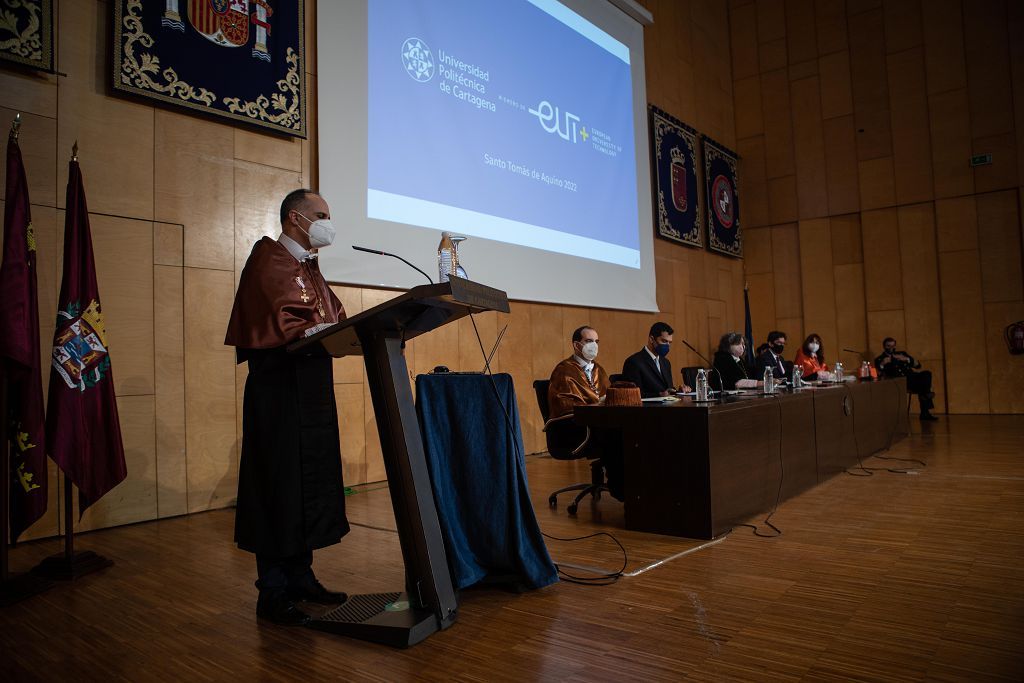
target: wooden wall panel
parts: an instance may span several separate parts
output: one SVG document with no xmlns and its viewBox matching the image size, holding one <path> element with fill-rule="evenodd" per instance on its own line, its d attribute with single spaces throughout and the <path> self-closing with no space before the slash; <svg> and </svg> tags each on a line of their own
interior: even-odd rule
<svg viewBox="0 0 1024 683">
<path fill-rule="evenodd" d="M 737 151 L 740 156 L 740 184 L 742 192 L 742 221 L 744 229 L 769 224 L 768 188 L 766 174 L 764 140 L 763 135 L 738 140 Z"/>
<path fill-rule="evenodd" d="M 931 94 L 966 88 L 967 84 L 966 63 L 963 32 L 961 0 L 929 0 L 928 11 L 923 13 L 923 27 L 925 44 L 927 93 Z"/>
<path fill-rule="evenodd" d="M 982 3 L 971 3 L 970 11 L 965 11 L 963 16 L 972 138 L 978 138 L 994 136 L 1013 130 L 1013 108 L 1012 89 L 1007 87 L 1010 82 L 1010 62 L 1006 21 L 1007 13 L 1005 0 L 990 0 Z"/>
<path fill-rule="evenodd" d="M 947 364 L 946 373 L 949 389 L 947 400 L 949 411 L 953 413 L 986 413 L 990 411 L 989 394 L 989 376 L 984 311 L 982 304 L 980 264 L 975 250 L 940 253 L 940 270 L 942 313 L 944 319 L 956 323 L 944 325 L 943 341 L 946 357 L 956 360 Z"/>
<path fill-rule="evenodd" d="M 820 182 L 826 175 L 825 145 L 821 114 L 819 80 L 816 76 L 791 83 L 791 103 L 792 107 L 799 214 L 800 219 L 827 216 L 829 211 L 827 184 Z"/>
<path fill-rule="evenodd" d="M 1018 187 L 1018 157 L 1016 136 L 1013 131 L 992 136 L 975 138 L 972 142 L 971 151 L 972 156 L 978 154 L 992 154 L 992 163 L 979 166 L 973 168 L 975 191 L 981 193 Z"/>
<path fill-rule="evenodd" d="M 821 91 L 821 104 L 822 116 L 826 119 L 853 114 L 853 101 L 850 66 L 850 58 L 849 51 L 845 50 L 822 56 L 819 60 L 819 68 Z"/>
<path fill-rule="evenodd" d="M 762 43 L 785 38 L 786 34 L 785 4 L 784 0 L 756 0 L 758 39 Z"/>
<path fill-rule="evenodd" d="M 982 293 L 985 302 L 1011 302 L 1024 300 L 1024 278 L 1021 261 L 1021 228 L 1016 191 L 1006 191 L 976 196 L 977 206 L 979 246 L 982 277 Z"/>
<path fill-rule="evenodd" d="M 57 183 L 60 188 L 66 187 L 72 144 L 79 142 L 79 156 L 90 211 L 147 220 L 154 218 L 154 107 L 107 95 L 107 69 L 101 67 L 111 55 L 108 4 L 99 2 L 78 2 L 61 5 L 56 30 L 61 39 L 55 41 L 59 68 L 67 74 L 60 82 L 60 111 L 70 113 L 57 118 Z M 65 192 L 58 192 L 57 206 L 64 208 Z"/>
<path fill-rule="evenodd" d="M 157 502 L 155 430 L 155 404 L 153 395 L 141 396 L 118 396 L 117 403 L 128 477 L 97 502 L 90 506 L 80 520 L 75 519 L 75 528 L 77 532 L 142 521 L 156 518 L 158 513 Z M 76 488 L 74 497 L 76 509 L 78 496 Z"/>
<path fill-rule="evenodd" d="M 889 117 L 889 105 L 885 53 L 883 15 L 879 8 L 849 17 L 851 71 L 855 121 L 858 131 L 857 143 L 859 159 L 863 161 L 892 155 L 892 147 Z"/>
<path fill-rule="evenodd" d="M 834 265 L 834 278 L 836 322 L 836 336 L 829 346 L 830 364 L 838 358 L 845 363 L 867 359 L 867 353 L 863 357 L 841 352 L 843 348 L 864 352 L 869 348 L 867 336 L 867 319 L 864 280 L 864 268 L 862 263 Z"/>
<path fill-rule="evenodd" d="M 57 133 L 56 119 L 37 115 L 16 108 L 0 107 L 0 122 L 7 127 L 15 118 L 16 114 L 21 113 L 21 124 L 19 141 L 31 202 L 46 206 L 55 206 L 57 193 L 56 168 L 54 161 L 57 157 L 56 149 Z M 0 170 L 0 186 L 6 187 L 6 162 Z"/>
<path fill-rule="evenodd" d="M 797 318 L 803 315 L 802 307 L 800 259 L 800 238 L 797 224 L 772 226 L 772 242 L 775 303 L 775 313 L 778 318 Z"/>
<path fill-rule="evenodd" d="M 740 79 L 757 75 L 759 71 L 758 58 L 757 17 L 757 9 L 754 3 L 733 8 L 729 14 L 729 24 L 731 33 L 730 45 L 731 49 L 733 78 Z"/>
<path fill-rule="evenodd" d="M 801 331 L 790 330 L 792 337 L 790 346 L 795 346 L 801 343 L 806 335 L 816 331 L 829 345 L 834 347 L 837 336 L 837 312 L 832 255 L 831 231 L 828 217 L 814 220 L 801 221 L 798 225 L 802 298 L 802 310 L 805 329 Z"/>
<path fill-rule="evenodd" d="M 158 517 L 166 517 L 188 513 L 187 451 L 185 410 L 184 341 L 184 271 L 180 266 L 155 265 L 153 277 L 154 287 L 153 307 L 154 311 L 155 415 L 156 472 Z"/>
<path fill-rule="evenodd" d="M 890 54 L 897 53 L 923 45 L 921 6 L 922 0 L 887 0 L 883 3 L 884 13 L 885 37 L 886 52 Z"/>
<path fill-rule="evenodd" d="M 939 297 L 939 283 L 935 231 L 934 206 L 930 203 L 898 207 L 899 238 L 906 337 L 905 342 L 907 349 L 914 355 L 921 358 L 942 359 L 942 324 Z"/>
<path fill-rule="evenodd" d="M 185 225 L 184 264 L 193 267 L 228 269 L 234 268 L 234 204 L 223 199 L 234 195 L 233 146 L 232 129 L 228 126 L 172 111 L 157 109 L 155 113 L 155 212 L 157 220 Z"/>
<path fill-rule="evenodd" d="M 815 0 L 815 15 L 819 54 L 824 55 L 848 49 L 847 32 L 847 25 L 844 0 Z"/>
<path fill-rule="evenodd" d="M 860 214 L 848 214 L 850 215 L 836 216 L 832 217 L 830 221 L 832 249 L 832 263 L 837 266 L 842 265 L 863 263 L 863 246 L 861 232 Z"/>
<path fill-rule="evenodd" d="M 117 395 L 154 395 L 154 336 L 153 231 L 152 223 L 92 214 L 90 220 L 97 279 Z"/>
<path fill-rule="evenodd" d="M 818 52 L 814 4 L 814 0 L 786 0 L 784 11 L 786 26 L 785 30 L 787 41 L 789 63 L 794 64 L 818 59 Z"/>
<path fill-rule="evenodd" d="M 867 313 L 868 348 L 869 354 L 872 358 L 882 353 L 882 340 L 887 337 L 894 337 L 901 345 L 905 345 L 906 334 L 905 336 L 904 318 L 902 309 L 879 311 L 873 311 L 869 309 Z"/>
<path fill-rule="evenodd" d="M 893 136 L 894 164 L 894 173 L 896 188 L 896 200 L 900 205 L 931 200 L 933 195 L 930 134 L 928 128 L 922 124 L 928 119 L 928 106 L 924 80 L 924 60 L 923 49 L 918 47 L 890 55 L 887 60 Z"/>
<path fill-rule="evenodd" d="M 971 196 L 942 200 L 935 202 L 937 230 L 937 247 L 939 252 L 945 252 L 978 249 L 978 230 L 975 198 Z"/>
<path fill-rule="evenodd" d="M 861 230 L 863 239 L 863 246 L 866 304 L 868 312 L 900 309 L 902 326 L 903 292 L 900 272 L 901 266 L 901 253 L 897 214 L 895 208 L 875 211 L 867 211 L 862 214 Z"/>
<path fill-rule="evenodd" d="M 229 318 L 235 289 L 231 271 L 184 268 L 186 441 L 188 452 L 188 498 L 189 512 L 225 507 L 234 501 L 237 490 L 237 475 L 240 435 L 236 433 L 235 359 L 233 349 L 224 346 L 225 322 Z"/>
<path fill-rule="evenodd" d="M 297 172 L 243 161 L 234 161 L 234 270 L 236 283 L 255 243 L 264 235 L 275 237 L 280 233 L 280 203 L 286 193 L 299 187 L 299 176 Z"/>
<path fill-rule="evenodd" d="M 795 174 L 778 178 L 773 178 L 768 181 L 768 196 L 769 222 L 773 224 L 791 222 L 798 219 L 798 201 Z"/>
<path fill-rule="evenodd" d="M 771 229 L 749 229 L 744 232 L 744 264 L 745 272 L 749 275 L 761 273 L 769 273 L 773 271 Z"/>
<path fill-rule="evenodd" d="M 862 161 L 858 163 L 859 177 L 860 203 L 862 210 L 866 210 L 892 206 L 896 203 L 894 170 L 892 157 L 882 157 L 866 161 Z"/>
<path fill-rule="evenodd" d="M 756 75 L 734 82 L 734 94 L 736 109 L 735 136 L 740 139 L 762 134 L 764 129 L 763 124 L 761 105 L 761 83 L 760 76 Z"/>
<path fill-rule="evenodd" d="M 784 69 L 762 74 L 761 81 L 761 89 L 763 104 L 767 178 L 772 179 L 795 174 L 795 167 L 793 151 L 793 136 L 788 75 Z"/>
<path fill-rule="evenodd" d="M 853 115 L 847 115 L 823 121 L 826 162 L 826 178 L 829 214 L 833 215 L 856 212 L 860 207 L 860 191 L 858 165 L 856 159 L 856 142 Z"/>
<path fill-rule="evenodd" d="M 932 144 L 932 153 L 934 192 L 935 198 L 950 197 L 973 193 L 974 189 L 972 169 L 964 160 L 969 159 L 971 150 L 970 124 L 967 93 L 966 89 L 957 89 L 929 96 L 929 121 Z"/>
</svg>

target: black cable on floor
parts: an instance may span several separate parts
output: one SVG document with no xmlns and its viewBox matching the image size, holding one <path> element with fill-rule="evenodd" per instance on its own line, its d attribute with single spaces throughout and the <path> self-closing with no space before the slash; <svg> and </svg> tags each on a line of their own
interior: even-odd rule
<svg viewBox="0 0 1024 683">
<path fill-rule="evenodd" d="M 623 565 L 618 571 L 609 573 L 596 575 L 592 577 L 584 577 L 571 574 L 562 569 L 556 562 L 555 565 L 560 578 L 568 582 L 583 585 L 601 586 L 610 585 L 616 582 L 623 576 L 628 563 L 628 554 L 621 542 L 610 533 L 602 531 L 579 537 L 567 538 L 556 537 L 543 532 L 541 533 L 546 539 L 569 542 L 585 540 L 599 536 L 607 536 L 619 547 L 623 555 Z"/>
<path fill-rule="evenodd" d="M 771 519 L 776 512 L 781 499 L 781 493 L 783 486 L 784 479 L 783 436 L 783 414 L 781 401 L 776 400 L 779 414 L 779 444 L 778 449 L 780 468 L 780 476 L 776 499 L 772 510 L 767 516 L 762 523 L 777 532 L 773 534 L 765 534 L 760 532 L 757 525 L 742 523 L 734 525 L 734 527 L 744 527 L 751 528 L 755 536 L 766 538 L 774 538 L 782 535 L 783 531 L 772 523 Z M 773 398 L 778 398 L 777 394 L 772 394 Z"/>
</svg>

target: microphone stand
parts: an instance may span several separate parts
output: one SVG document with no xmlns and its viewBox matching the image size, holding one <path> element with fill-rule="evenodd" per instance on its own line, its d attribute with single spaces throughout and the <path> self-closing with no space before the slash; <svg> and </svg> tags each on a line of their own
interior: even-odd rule
<svg viewBox="0 0 1024 683">
<path fill-rule="evenodd" d="M 373 254 L 392 257 L 397 259 L 416 270 L 426 278 L 430 284 L 434 284 L 429 275 L 416 266 L 399 255 L 379 250 L 373 249 L 352 245 L 352 248 L 355 250 Z"/>
<path fill-rule="evenodd" d="M 695 348 L 684 339 L 681 339 L 682 343 L 708 365 L 708 368 L 718 374 L 720 386 L 718 402 L 725 403 L 725 396 L 724 381 L 719 370 L 704 356 Z"/>
</svg>

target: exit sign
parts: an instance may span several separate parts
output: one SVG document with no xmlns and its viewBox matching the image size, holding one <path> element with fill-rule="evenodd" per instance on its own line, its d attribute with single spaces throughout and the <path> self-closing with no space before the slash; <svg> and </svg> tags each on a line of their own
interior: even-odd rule
<svg viewBox="0 0 1024 683">
<path fill-rule="evenodd" d="M 981 154 L 979 155 L 973 155 L 970 159 L 970 166 L 974 167 L 983 165 L 987 165 L 992 163 L 992 154 Z"/>
</svg>

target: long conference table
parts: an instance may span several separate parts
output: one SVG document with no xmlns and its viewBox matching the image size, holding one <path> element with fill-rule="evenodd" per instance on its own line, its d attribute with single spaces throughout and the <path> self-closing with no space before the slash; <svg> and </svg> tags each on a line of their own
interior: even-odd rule
<svg viewBox="0 0 1024 683">
<path fill-rule="evenodd" d="M 621 433 L 624 462 L 624 512 L 626 529 L 709 540 L 729 531 L 736 523 L 772 509 L 776 502 L 791 498 L 858 464 L 859 460 L 885 449 L 909 433 L 906 382 L 900 379 L 805 388 L 766 396 L 754 391 L 730 396 L 718 403 L 698 403 L 689 398 L 667 403 L 646 403 L 642 406 L 578 406 L 574 412 L 575 422 L 597 429 L 615 429 Z"/>
</svg>

